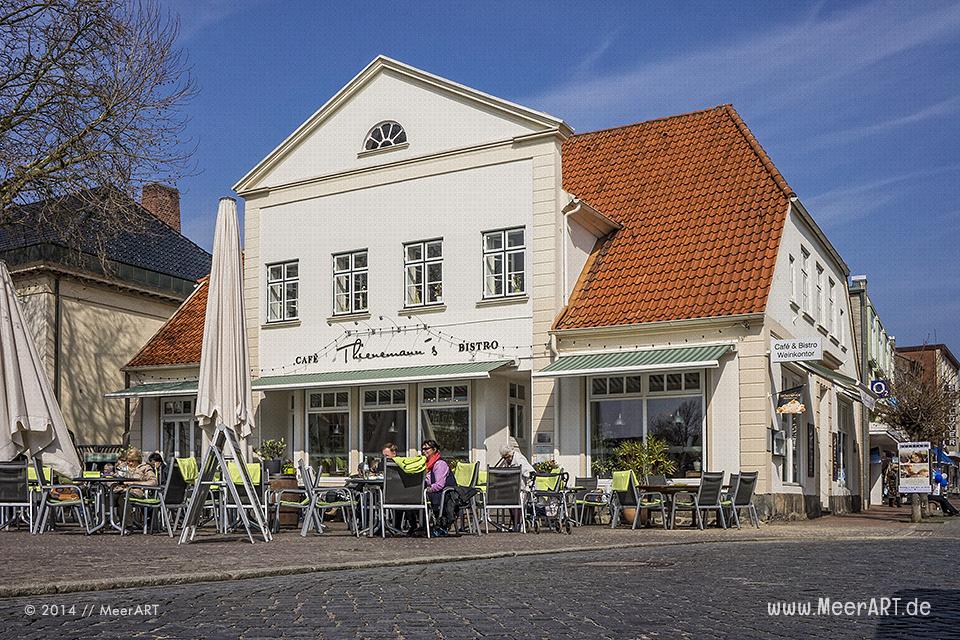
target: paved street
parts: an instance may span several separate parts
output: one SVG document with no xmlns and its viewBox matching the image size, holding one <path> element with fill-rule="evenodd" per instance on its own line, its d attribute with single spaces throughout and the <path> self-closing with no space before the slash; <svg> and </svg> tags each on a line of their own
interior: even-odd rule
<svg viewBox="0 0 960 640">
<path fill-rule="evenodd" d="M 436 565 L 332 572 L 214 583 L 19 598 L 0 601 L 1 637 L 22 639 L 59 637 L 240 638 L 314 637 L 329 638 L 547 638 L 806 637 L 898 638 L 921 632 L 933 638 L 955 637 L 960 620 L 960 589 L 956 574 L 954 539 L 915 537 L 911 539 L 863 541 L 774 541 L 667 546 L 448 563 Z M 848 615 L 770 616 L 767 602 L 790 601 L 811 602 L 815 613 L 821 597 L 846 601 L 866 601 L 880 597 L 900 598 L 901 609 L 914 598 L 932 603 L 929 617 Z M 126 614 L 101 612 L 101 606 L 132 609 Z M 136 605 L 151 607 L 137 612 Z"/>
</svg>

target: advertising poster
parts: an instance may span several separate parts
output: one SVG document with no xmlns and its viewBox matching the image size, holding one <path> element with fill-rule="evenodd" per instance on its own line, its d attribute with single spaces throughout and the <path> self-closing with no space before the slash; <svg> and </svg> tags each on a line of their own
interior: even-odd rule
<svg viewBox="0 0 960 640">
<path fill-rule="evenodd" d="M 931 489 L 930 456 L 931 447 L 930 442 L 907 442 L 898 444 L 899 464 L 899 493 L 929 493 Z"/>
</svg>

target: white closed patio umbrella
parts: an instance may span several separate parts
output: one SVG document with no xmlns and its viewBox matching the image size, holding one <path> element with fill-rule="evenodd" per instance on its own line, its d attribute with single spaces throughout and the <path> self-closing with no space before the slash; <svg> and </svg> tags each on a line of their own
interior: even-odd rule
<svg viewBox="0 0 960 640">
<path fill-rule="evenodd" d="M 248 478 L 239 440 L 251 434 L 254 423 L 248 350 L 246 338 L 243 296 L 243 270 L 236 204 L 232 198 L 221 198 L 219 204 L 208 289 L 196 406 L 196 415 L 210 437 L 211 444 L 204 458 L 197 489 L 193 492 L 181 536 L 181 543 L 193 538 L 197 521 L 216 469 L 220 469 L 226 491 L 239 506 L 240 501 L 236 486 L 230 480 L 225 460 L 233 458 L 240 469 L 249 504 L 265 540 L 271 538 L 260 509 L 259 500 Z M 238 506 L 238 511 L 251 541 L 250 525 L 244 508 Z"/>
<path fill-rule="evenodd" d="M 82 474 L 82 466 L 77 450 L 70 437 L 58 403 L 53 394 L 31 332 L 25 323 L 20 303 L 6 264 L 0 260 L 0 418 L 4 427 L 0 431 L 0 460 L 9 461 L 23 454 L 34 460 L 42 456 L 42 462 L 49 465 L 62 475 L 72 478 Z"/>
</svg>

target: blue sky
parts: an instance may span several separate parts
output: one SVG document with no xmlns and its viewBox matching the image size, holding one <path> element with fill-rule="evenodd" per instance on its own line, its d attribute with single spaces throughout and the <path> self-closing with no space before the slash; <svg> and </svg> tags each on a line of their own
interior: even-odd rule
<svg viewBox="0 0 960 640">
<path fill-rule="evenodd" d="M 579 133 L 730 102 L 735 106 L 855 273 L 869 275 L 871 294 L 885 323 L 901 345 L 930 341 L 947 342 L 960 355 L 960 277 L 960 153 L 960 2 L 734 3 L 535 3 L 367 2 L 363 3 L 167 0 L 163 3 L 181 18 L 181 40 L 202 93 L 189 105 L 189 141 L 196 146 L 197 174 L 181 181 L 184 231 L 209 249 L 218 198 L 376 55 L 382 53 L 450 79 L 563 118 Z"/>
</svg>

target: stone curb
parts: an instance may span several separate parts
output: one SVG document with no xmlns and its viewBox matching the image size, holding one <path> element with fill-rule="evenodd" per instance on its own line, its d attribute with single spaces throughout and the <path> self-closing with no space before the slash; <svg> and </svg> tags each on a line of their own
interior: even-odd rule
<svg viewBox="0 0 960 640">
<path fill-rule="evenodd" d="M 812 538 L 808 536 L 783 536 L 779 537 L 753 537 L 718 539 L 637 542 L 600 545 L 507 551 L 447 556 L 434 556 L 389 560 L 359 561 L 317 565 L 298 565 L 225 571 L 209 571 L 194 573 L 182 573 L 154 576 L 135 576 L 112 579 L 95 579 L 80 581 L 50 582 L 36 585 L 0 586 L 0 600 L 18 597 L 190 584 L 339 571 L 461 562 L 517 557 L 569 553 L 618 550 L 637 548 L 716 544 L 799 542 L 809 542 Z M 864 535 L 842 534 L 827 537 L 828 541 L 854 541 L 887 540 L 909 537 L 914 531 L 905 531 L 887 535 Z"/>
</svg>

